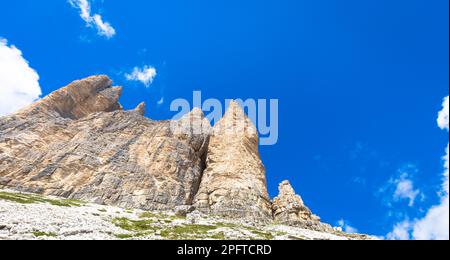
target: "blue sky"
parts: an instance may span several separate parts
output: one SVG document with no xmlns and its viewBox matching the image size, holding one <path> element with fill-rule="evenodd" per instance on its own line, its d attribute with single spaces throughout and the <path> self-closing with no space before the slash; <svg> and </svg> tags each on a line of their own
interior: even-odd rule
<svg viewBox="0 0 450 260">
<path fill-rule="evenodd" d="M 279 142 L 274 146 L 261 147 L 262 158 L 267 169 L 270 196 L 276 196 L 278 183 L 288 178 L 311 209 L 326 222 L 336 225 L 340 219 L 361 232 L 384 236 L 402 221 L 423 218 L 430 207 L 441 202 L 438 192 L 442 184 L 443 157 L 449 134 L 436 125 L 437 114 L 442 108 L 442 101 L 449 93 L 449 68 L 448 1 L 388 0 L 369 1 L 349 0 L 324 0 L 308 1 L 288 0 L 208 1 L 204 0 L 138 1 L 90 1 L 91 15 L 83 20 L 78 9 L 66 1 L 44 1 L 20 0 L 1 2 L 0 36 L 23 52 L 23 56 L 40 76 L 39 83 L 44 96 L 73 80 L 96 74 L 108 74 L 116 84 L 125 86 L 121 102 L 125 108 L 133 108 L 142 101 L 148 102 L 147 116 L 153 119 L 169 119 L 175 114 L 169 110 L 170 101 L 179 98 L 192 99 L 192 91 L 201 90 L 205 98 L 252 98 L 279 99 Z M 149 88 L 140 82 L 127 80 L 126 74 L 146 66 L 155 67 L 157 74 Z M 396 194 L 395 187 L 408 181 L 413 185 L 408 195 Z M 114 31 L 105 31 L 106 22 Z M 165 102 L 161 106 L 156 103 L 163 98 Z M 93 20 L 96 13 L 102 22 Z M 104 26 L 100 32 L 96 26 Z"/>
</svg>

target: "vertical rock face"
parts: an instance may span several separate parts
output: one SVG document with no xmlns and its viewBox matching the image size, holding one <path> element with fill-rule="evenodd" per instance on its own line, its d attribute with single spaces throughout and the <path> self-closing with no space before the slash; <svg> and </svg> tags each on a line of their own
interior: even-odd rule
<svg viewBox="0 0 450 260">
<path fill-rule="evenodd" d="M 233 101 L 222 119 L 214 126 L 209 143 L 206 162 L 206 166 L 199 191 L 194 202 L 197 209 L 206 213 L 228 217 L 237 218 L 242 218 L 265 221 L 272 219 L 271 207 L 267 190 L 265 170 L 260 158 L 258 150 L 258 134 L 256 129 L 252 122 L 247 118 L 243 110 L 237 103 Z"/>
<path fill-rule="evenodd" d="M 179 206 L 192 205 L 201 212 L 226 217 L 265 222 L 275 220 L 284 224 L 311 227 L 321 230 L 330 228 L 320 224 L 320 219 L 309 210 L 287 181 L 280 184 L 280 193 L 271 204 L 268 196 L 265 170 L 258 151 L 258 131 L 237 102 L 231 102 L 223 118 L 212 128 L 200 109 L 196 109 L 178 120 L 157 122 L 144 117 L 146 107 L 144 103 L 139 104 L 134 110 L 124 111 L 118 101 L 121 94 L 122 87 L 113 87 L 110 79 L 106 76 L 93 76 L 73 83 L 52 93 L 34 104 L 12 115 L 0 118 L 0 185 L 18 190 L 83 200 L 129 208 L 138 208 L 146 210 L 174 210 Z"/>
<path fill-rule="evenodd" d="M 296 194 L 289 181 L 283 181 L 279 186 L 279 194 L 273 201 L 272 207 L 275 221 L 283 224 L 292 225 L 310 225 L 310 226 L 319 224 L 320 220 L 318 216 L 313 215 L 310 209 L 306 207 L 301 197 Z"/>
<path fill-rule="evenodd" d="M 191 204 L 198 189 L 204 167 L 203 159 L 209 139 L 208 133 L 193 129 L 200 125 L 206 129 L 210 127 L 200 111 L 194 111 L 178 121 L 173 122 L 167 121 L 156 122 L 142 116 L 145 111 L 145 104 L 140 105 L 133 111 L 123 111 L 118 101 L 121 91 L 121 87 L 112 87 L 111 82 L 106 76 L 96 76 L 77 81 L 51 94 L 45 98 L 11 116 L 0 118 L 0 184 L 18 190 L 65 197 L 130 208 L 168 210 L 181 205 Z"/>
</svg>

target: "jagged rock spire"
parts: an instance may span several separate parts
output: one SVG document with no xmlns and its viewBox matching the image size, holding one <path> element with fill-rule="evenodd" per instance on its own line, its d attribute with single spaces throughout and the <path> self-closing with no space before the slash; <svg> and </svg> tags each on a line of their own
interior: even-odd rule
<svg viewBox="0 0 450 260">
<path fill-rule="evenodd" d="M 272 206 L 274 216 L 274 220 L 280 223 L 291 225 L 303 225 L 308 222 L 312 222 L 309 224 L 316 224 L 320 222 L 320 218 L 312 213 L 310 209 L 306 207 L 301 197 L 295 193 L 295 191 L 288 180 L 282 182 L 279 186 L 279 194 L 274 200 Z"/>
<path fill-rule="evenodd" d="M 252 121 L 248 118 L 244 111 L 237 101 L 234 100 L 229 103 L 228 108 L 223 117 L 215 126 L 213 130 L 215 134 L 220 135 L 227 135 L 242 136 L 242 138 L 246 138 L 258 142 L 258 133 L 256 128 Z"/>
<path fill-rule="evenodd" d="M 253 220 L 270 221 L 272 216 L 267 188 L 265 170 L 259 156 L 258 147 L 258 137 L 256 129 L 252 122 L 248 119 L 243 110 L 238 103 L 233 101 L 222 119 L 214 126 L 208 147 L 206 165 L 199 191 L 194 202 L 197 209 L 206 213 L 235 218 L 244 218 Z"/>
<path fill-rule="evenodd" d="M 144 116 L 144 115 L 146 111 L 146 106 L 145 102 L 143 102 L 139 104 L 133 111 L 143 116 Z"/>
</svg>

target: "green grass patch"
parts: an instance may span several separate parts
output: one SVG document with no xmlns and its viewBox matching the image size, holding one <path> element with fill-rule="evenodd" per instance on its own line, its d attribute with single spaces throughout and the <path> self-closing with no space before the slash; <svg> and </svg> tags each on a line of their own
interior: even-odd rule
<svg viewBox="0 0 450 260">
<path fill-rule="evenodd" d="M 116 218 L 112 220 L 113 224 L 122 229 L 133 233 L 131 234 L 119 234 L 115 236 L 120 239 L 128 239 L 136 237 L 140 237 L 156 233 L 160 230 L 160 236 L 165 239 L 174 240 L 209 238 L 216 239 L 224 239 L 224 233 L 214 234 L 208 234 L 208 232 L 217 229 L 217 226 L 201 225 L 183 225 L 165 228 L 161 227 L 160 224 L 170 224 L 172 221 L 172 216 L 166 216 L 149 212 L 146 212 L 140 215 L 140 219 L 136 220 L 125 218 Z"/>
<path fill-rule="evenodd" d="M 224 233 L 225 232 L 221 232 L 214 234 L 209 238 L 216 240 L 225 240 L 227 239 Z"/>
<path fill-rule="evenodd" d="M 161 214 L 157 214 L 152 212 L 144 212 L 139 215 L 139 218 L 145 219 L 156 218 L 160 218 L 165 217 Z"/>
<path fill-rule="evenodd" d="M 278 231 L 274 234 L 276 234 L 276 236 L 284 236 L 288 234 L 287 232 L 282 231 Z"/>
<path fill-rule="evenodd" d="M 66 207 L 80 207 L 85 205 L 86 204 L 82 202 L 77 200 L 56 200 L 44 199 L 43 203 L 44 202 L 46 202 L 50 204 L 55 206 Z"/>
<path fill-rule="evenodd" d="M 24 204 L 47 203 L 55 206 L 66 207 L 79 207 L 84 205 L 84 203 L 80 201 L 74 200 L 69 200 L 61 199 L 63 200 L 55 199 L 49 199 L 39 195 L 31 194 L 15 193 L 3 192 L 4 191 L 0 192 L 0 199 L 2 200 Z"/>
<path fill-rule="evenodd" d="M 307 239 L 303 237 L 290 235 L 289 237 L 288 235 L 288 239 L 293 240 L 307 240 Z"/>
<path fill-rule="evenodd" d="M 158 228 L 154 226 L 155 222 L 155 221 L 150 219 L 130 220 L 132 219 L 125 218 L 121 217 L 123 218 L 116 218 L 112 220 L 112 223 L 116 226 L 122 229 L 133 233 L 129 234 L 115 234 L 116 238 L 121 239 L 130 239 L 140 237 L 142 237 L 153 234 L 157 231 Z"/>
<path fill-rule="evenodd" d="M 219 224 L 215 224 L 220 228 L 229 228 L 231 229 L 235 228 L 239 228 L 240 227 L 235 224 L 229 223 L 217 223 Z"/>
<path fill-rule="evenodd" d="M 25 196 L 21 194 L 10 193 L 4 192 L 0 192 L 0 199 L 3 200 L 14 202 L 22 204 L 29 204 L 36 203 L 36 200 L 29 197 L 30 196 Z"/>
<path fill-rule="evenodd" d="M 145 212 L 139 215 L 139 217 L 143 219 L 157 219 L 167 221 L 171 221 L 165 223 L 170 223 L 175 220 L 180 219 L 186 219 L 186 217 L 179 216 L 173 215 L 167 215 L 163 213 L 159 212 L 155 213 L 156 212 Z"/>
<path fill-rule="evenodd" d="M 183 225 L 181 226 L 177 226 L 170 228 L 161 231 L 161 236 L 166 239 L 171 240 L 186 240 L 208 238 L 213 238 L 214 234 L 211 234 L 209 232 L 217 229 L 217 226 L 201 225 Z M 221 238 L 225 236 L 224 235 L 216 234 Z"/>
<path fill-rule="evenodd" d="M 257 237 L 252 238 L 255 240 L 271 240 L 275 239 L 275 237 L 272 233 L 260 230 L 254 227 L 238 226 L 236 224 L 228 223 L 220 223 L 216 226 L 223 228 L 228 228 L 236 230 L 246 229 L 247 230 Z M 284 235 L 288 233 L 283 232 L 278 232 L 275 234 L 280 236 Z"/>
<path fill-rule="evenodd" d="M 138 233 L 124 234 L 115 234 L 115 236 L 117 239 L 121 239 L 125 240 L 126 239 L 130 239 L 142 237 L 153 234 L 153 232 L 136 232 Z"/>
<path fill-rule="evenodd" d="M 50 233 L 38 231 L 36 231 L 32 233 L 35 237 L 57 237 L 58 235 L 54 233 L 50 232 Z"/>
<path fill-rule="evenodd" d="M 134 238 L 134 235 L 132 234 L 115 234 L 115 237 L 118 239 L 130 239 Z"/>
<path fill-rule="evenodd" d="M 222 228 L 239 229 L 244 228 L 254 235 L 253 239 L 258 240 L 272 240 L 276 237 L 272 234 L 252 227 L 241 227 L 234 224 L 222 223 L 215 225 L 187 224 L 169 227 L 163 224 L 170 224 L 174 216 L 166 216 L 159 213 L 145 212 L 140 215 L 138 220 L 135 220 L 127 218 L 116 218 L 112 220 L 113 224 L 122 229 L 131 232 L 131 234 L 118 234 L 114 236 L 119 239 L 130 239 L 138 237 L 142 237 L 147 235 L 158 234 L 164 239 L 171 240 L 193 240 L 206 239 L 225 240 L 227 239 L 224 232 L 220 232 L 216 229 Z"/>
<path fill-rule="evenodd" d="M 155 229 L 154 225 L 154 221 L 149 219 L 137 220 L 133 220 L 126 218 L 116 218 L 112 220 L 112 223 L 118 227 L 128 231 L 135 232 L 154 231 Z"/>
<path fill-rule="evenodd" d="M 249 228 L 248 226 L 247 230 L 248 230 L 253 233 L 253 234 L 257 236 L 255 239 L 260 240 L 258 239 L 267 240 L 273 240 L 275 238 L 273 234 L 268 232 L 262 231 L 255 228 Z"/>
</svg>

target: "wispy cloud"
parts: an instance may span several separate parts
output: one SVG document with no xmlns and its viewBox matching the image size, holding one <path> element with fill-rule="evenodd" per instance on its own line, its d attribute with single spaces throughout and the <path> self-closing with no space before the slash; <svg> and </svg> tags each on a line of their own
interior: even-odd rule
<svg viewBox="0 0 450 260">
<path fill-rule="evenodd" d="M 366 186 L 367 182 L 367 181 L 364 177 L 358 176 L 357 177 L 353 177 L 351 180 L 351 182 L 362 186 Z"/>
<path fill-rule="evenodd" d="M 154 80 L 157 75 L 157 72 L 155 68 L 151 66 L 145 66 L 142 68 L 135 67 L 131 73 L 125 75 L 126 79 L 130 81 L 136 81 L 140 82 L 146 86 L 147 87 L 148 87 L 152 84 Z"/>
<path fill-rule="evenodd" d="M 439 112 L 437 122 L 439 127 L 443 130 L 449 130 L 449 98 L 448 96 L 444 99 L 443 104 L 443 109 Z"/>
<path fill-rule="evenodd" d="M 404 199 L 409 200 L 409 205 L 410 207 L 414 206 L 415 201 L 417 197 L 420 193 L 420 190 L 414 188 L 414 186 L 413 182 L 410 178 L 409 173 L 405 172 L 401 174 L 400 178 L 393 181 L 393 183 L 395 186 L 394 196 L 394 200 L 397 201 Z"/>
<path fill-rule="evenodd" d="M 337 222 L 337 223 L 339 227 L 341 227 L 344 232 L 352 234 L 358 233 L 358 230 L 350 225 L 348 222 L 343 219 L 342 219 Z"/>
<path fill-rule="evenodd" d="M 357 142 L 352 150 L 351 149 L 350 156 L 352 160 L 356 160 L 361 154 L 363 152 L 364 146 L 361 142 Z"/>
<path fill-rule="evenodd" d="M 387 235 L 387 239 L 400 239 L 405 240 L 409 239 L 426 240 L 449 240 L 449 145 L 447 145 L 445 156 L 443 158 L 444 163 L 443 182 L 442 188 L 437 192 L 440 196 L 440 204 L 434 206 L 429 209 L 423 218 L 412 220 L 407 219 L 395 225 L 392 232 Z M 443 104 L 443 109 L 439 112 L 437 122 L 439 127 L 444 130 L 449 130 L 449 97 L 445 97 Z"/>
<path fill-rule="evenodd" d="M 39 83 L 39 75 L 34 69 L 30 67 L 28 61 L 24 59 L 21 51 L 13 45 L 9 45 L 6 39 L 0 38 L 0 117 L 9 114 L 34 102 L 41 96 L 41 89 Z"/>
<path fill-rule="evenodd" d="M 164 101 L 164 97 L 162 97 L 157 103 L 158 107 L 159 106 L 163 105 L 165 100 Z"/>
<path fill-rule="evenodd" d="M 389 240 L 410 240 L 410 232 L 412 228 L 412 225 L 410 221 L 408 220 L 404 220 L 403 222 L 396 224 L 391 232 L 387 234 L 386 238 Z"/>
<path fill-rule="evenodd" d="M 443 108 L 439 113 L 437 123 L 438 121 L 438 126 L 443 130 L 449 130 L 449 98 L 448 96 L 444 99 L 443 104 Z M 444 178 L 443 186 L 444 196 L 449 196 L 449 146 L 448 144 L 446 150 L 446 154 L 443 158 L 444 164 L 444 169 L 445 169 L 443 174 Z"/>
<path fill-rule="evenodd" d="M 443 182 L 442 190 L 439 192 L 441 199 L 441 203 L 429 209 L 425 217 L 415 222 L 413 232 L 413 238 L 422 240 L 427 239 L 449 240 L 449 145 L 447 145 L 445 156 L 443 158 L 444 163 Z M 443 109 L 439 112 L 437 121 L 440 128 L 449 131 L 449 97 L 447 96 L 444 100 L 443 105 Z"/>
<path fill-rule="evenodd" d="M 414 181 L 414 176 L 418 171 L 417 167 L 413 164 L 406 164 L 399 169 L 396 177 L 392 177 L 383 187 L 379 189 L 378 194 L 383 196 L 383 199 L 386 205 L 387 206 L 392 207 L 394 203 L 402 202 L 403 201 L 407 201 L 409 207 L 413 207 L 416 201 L 419 196 L 424 197 L 423 193 L 419 189 L 415 188 Z"/>
<path fill-rule="evenodd" d="M 92 14 L 91 5 L 88 0 L 69 0 L 69 3 L 75 8 L 79 9 L 80 13 L 80 17 L 83 19 L 88 27 L 93 27 L 97 29 L 98 34 L 107 38 L 112 38 L 116 34 L 116 30 L 112 27 L 110 23 L 104 21 L 100 14 Z"/>
</svg>

